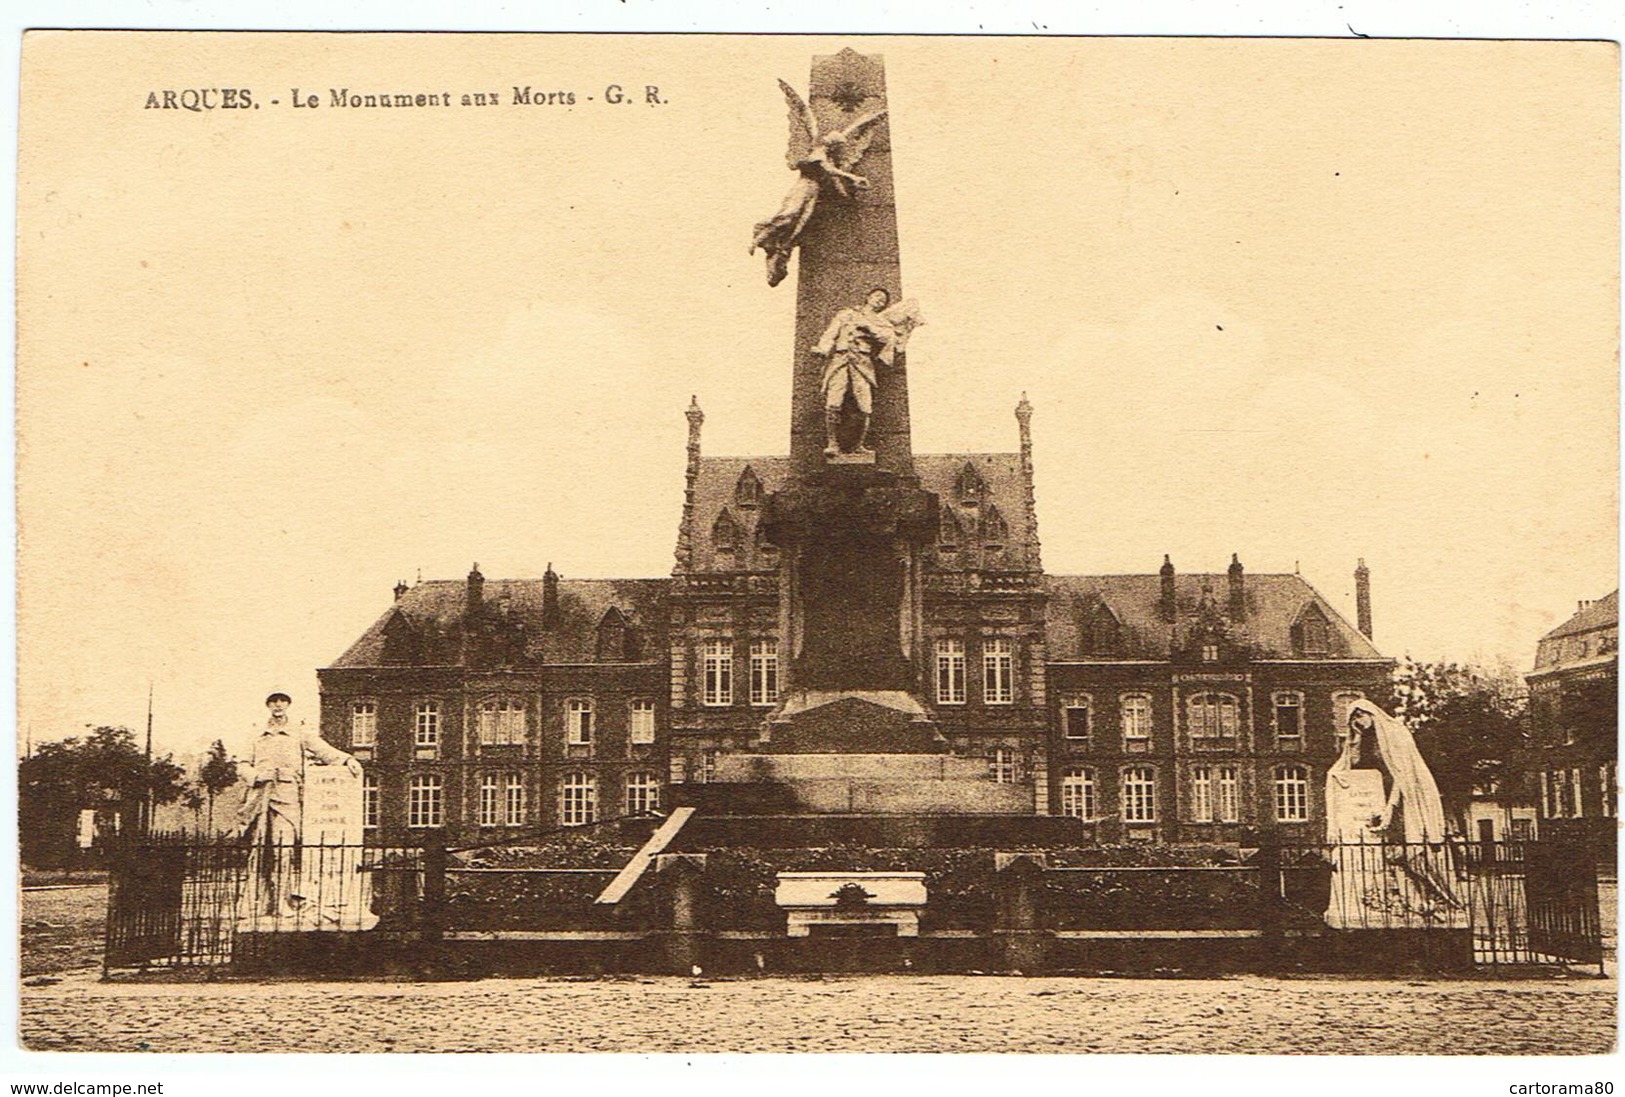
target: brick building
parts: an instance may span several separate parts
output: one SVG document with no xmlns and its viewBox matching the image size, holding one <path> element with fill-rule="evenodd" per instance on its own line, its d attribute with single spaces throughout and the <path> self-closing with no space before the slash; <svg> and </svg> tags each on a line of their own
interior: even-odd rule
<svg viewBox="0 0 1625 1097">
<path fill-rule="evenodd" d="M 1580 602 L 1574 615 L 1541 638 L 1537 646 L 1534 669 L 1525 677 L 1529 687 L 1532 742 L 1539 783 L 1540 829 L 1543 836 L 1582 830 L 1611 850 L 1614 843 L 1617 778 L 1618 590 L 1598 600 Z"/>
<path fill-rule="evenodd" d="M 658 580 L 529 580 L 433 582 L 397 587 L 394 606 L 320 677 L 323 736 L 365 758 L 370 816 L 389 841 L 437 827 L 461 843 L 682 804 L 720 811 L 1074 816 L 1081 842 L 1235 840 L 1246 827 L 1281 828 L 1284 837 L 1315 837 L 1324 831 L 1323 776 L 1337 753 L 1338 706 L 1352 696 L 1386 697 L 1390 664 L 1371 644 L 1369 573 L 1357 570 L 1357 629 L 1297 575 L 1249 575 L 1234 557 L 1223 573 L 1177 575 L 1171 562 L 1146 575 L 1049 576 L 1042 567 L 1033 481 L 1032 407 L 1020 400 L 1014 453 L 919 455 L 912 453 L 905 336 L 873 362 L 872 406 L 829 405 L 830 333 L 881 290 L 888 301 L 903 301 L 882 62 L 849 51 L 815 60 L 807 106 L 827 134 L 870 117 L 860 153 L 865 189 L 826 193 L 792 245 L 799 248 L 788 455 L 704 457 L 700 406 L 691 405 L 684 498 L 672 577 Z"/>
<path fill-rule="evenodd" d="M 1244 827 L 1279 826 L 1285 837 L 1313 838 L 1324 830 L 1324 772 L 1337 755 L 1341 710 L 1352 696 L 1385 698 L 1391 663 L 1298 574 L 1249 574 L 1234 557 L 1226 572 L 1178 574 L 1166 559 L 1159 573 L 1063 577 L 1042 572 L 1033 503 L 1030 409 L 1022 403 L 1018 453 L 916 456 L 920 482 L 940 500 L 936 536 L 925 557 L 918 696 L 943 753 L 970 762 L 990 787 L 965 799 L 968 810 L 1079 816 L 1093 841 L 1236 841 Z M 690 407 L 690 457 L 676 568 L 671 579 L 597 580 L 485 580 L 476 566 L 466 579 L 397 586 L 394 604 L 321 677 L 323 735 L 364 759 L 371 816 L 392 841 L 437 826 L 456 841 L 491 839 L 659 808 L 676 787 L 715 783 L 723 759 L 755 750 L 785 706 L 788 674 L 780 638 L 780 553 L 762 533 L 762 503 L 785 483 L 786 457 L 702 457 L 700 410 Z M 1369 631 L 1369 575 L 1362 566 L 1355 579 Z"/>
</svg>

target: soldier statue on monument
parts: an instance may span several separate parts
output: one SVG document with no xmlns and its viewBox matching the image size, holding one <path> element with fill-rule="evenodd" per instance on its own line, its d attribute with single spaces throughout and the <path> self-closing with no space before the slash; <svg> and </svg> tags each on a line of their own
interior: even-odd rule
<svg viewBox="0 0 1625 1097">
<path fill-rule="evenodd" d="M 254 743 L 250 762 L 239 770 L 250 786 L 242 811 L 243 836 L 250 848 L 251 879 L 257 881 L 259 915 L 296 916 L 306 897 L 301 892 L 301 860 L 298 849 L 303 835 L 307 757 L 322 765 L 343 765 L 358 782 L 362 774 L 360 763 L 351 755 L 331 745 L 307 728 L 291 726 L 287 713 L 292 699 L 281 691 L 271 693 L 265 700 L 269 713 L 263 732 Z"/>
<path fill-rule="evenodd" d="M 878 382 L 878 366 L 892 366 L 905 352 L 909 334 L 922 322 L 915 301 L 909 300 L 888 308 L 892 296 L 883 286 L 870 289 L 863 306 L 838 311 L 810 353 L 827 360 L 821 382 L 824 396 L 827 443 L 823 454 L 830 459 L 843 452 L 839 441 L 846 399 L 849 393 L 861 419 L 856 442 L 851 452 L 861 455 L 870 453 L 866 445 L 873 411 L 873 391 Z"/>
</svg>

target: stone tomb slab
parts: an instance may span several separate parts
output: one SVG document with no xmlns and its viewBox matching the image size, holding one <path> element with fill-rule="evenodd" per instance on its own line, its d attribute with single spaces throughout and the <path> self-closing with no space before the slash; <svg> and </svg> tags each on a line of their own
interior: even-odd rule
<svg viewBox="0 0 1625 1097">
<path fill-rule="evenodd" d="M 928 899 L 923 872 L 783 872 L 778 874 L 774 901 L 787 912 L 787 936 L 809 937 L 815 928 L 851 931 L 868 929 L 889 931 L 900 937 L 916 937 L 919 933 L 919 912 Z"/>
</svg>

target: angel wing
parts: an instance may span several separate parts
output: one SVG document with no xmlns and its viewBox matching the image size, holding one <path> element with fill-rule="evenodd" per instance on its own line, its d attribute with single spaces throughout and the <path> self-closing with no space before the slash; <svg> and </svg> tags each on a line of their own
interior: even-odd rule
<svg viewBox="0 0 1625 1097">
<path fill-rule="evenodd" d="M 794 89 L 781 79 L 777 82 L 785 97 L 788 108 L 789 138 L 787 161 L 789 167 L 795 169 L 806 160 L 819 136 L 818 124 L 810 108 Z"/>
<path fill-rule="evenodd" d="M 835 166 L 843 170 L 851 170 L 862 158 L 873 139 L 875 124 L 887 114 L 885 108 L 865 115 L 847 126 L 824 139 L 830 149 Z"/>
</svg>

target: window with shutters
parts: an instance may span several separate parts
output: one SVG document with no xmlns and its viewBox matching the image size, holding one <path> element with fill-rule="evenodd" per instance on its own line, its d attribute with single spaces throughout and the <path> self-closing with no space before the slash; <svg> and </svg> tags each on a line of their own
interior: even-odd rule
<svg viewBox="0 0 1625 1097">
<path fill-rule="evenodd" d="M 1203 692 L 1192 695 L 1187 702 L 1188 733 L 1194 739 L 1234 739 L 1239 734 L 1240 720 L 1238 698 L 1227 693 Z"/>
<path fill-rule="evenodd" d="M 499 698 L 481 702 L 476 717 L 476 729 L 479 742 L 483 745 L 516 745 L 524 743 L 526 732 L 526 713 L 523 703 L 517 699 Z"/>
<path fill-rule="evenodd" d="M 654 701 L 641 699 L 630 702 L 629 711 L 629 741 L 634 744 L 651 744 L 655 742 L 655 713 L 656 707 Z"/>
</svg>

